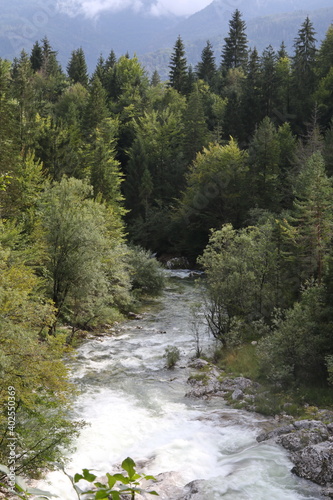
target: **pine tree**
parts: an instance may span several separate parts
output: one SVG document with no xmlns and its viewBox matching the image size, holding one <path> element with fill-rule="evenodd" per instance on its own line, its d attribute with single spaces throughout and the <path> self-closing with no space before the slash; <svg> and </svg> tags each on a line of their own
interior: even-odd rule
<svg viewBox="0 0 333 500">
<path fill-rule="evenodd" d="M 154 70 L 153 74 L 151 78 L 150 84 L 152 87 L 156 87 L 161 83 L 161 79 L 159 74 L 157 70 Z"/>
<path fill-rule="evenodd" d="M 253 135 L 257 124 L 264 118 L 261 103 L 261 77 L 259 56 L 256 48 L 255 48 L 249 52 L 249 58 L 247 68 L 246 78 L 243 85 L 244 89 L 242 97 L 241 109 L 242 111 L 242 120 L 244 124 L 245 140 L 248 142 Z"/>
<path fill-rule="evenodd" d="M 22 51 L 19 60 L 14 61 L 12 69 L 12 92 L 19 105 L 19 127 L 20 145 L 23 152 L 33 145 L 36 133 L 36 114 L 35 95 L 33 83 L 33 72 L 32 65 L 26 52 Z"/>
<path fill-rule="evenodd" d="M 276 129 L 269 117 L 265 117 L 256 130 L 249 149 L 250 161 L 251 168 L 250 173 L 251 177 L 250 184 L 252 187 L 252 198 L 257 207 L 272 211 L 278 211 L 281 196 L 280 173 L 279 163 L 280 157 L 280 148 Z"/>
<path fill-rule="evenodd" d="M 246 27 L 245 21 L 242 20 L 240 11 L 236 9 L 229 23 L 229 33 L 225 39 L 225 44 L 222 50 L 222 69 L 226 71 L 231 68 L 244 67 L 246 66 L 248 54 L 247 49 L 247 39 L 245 31 Z"/>
<path fill-rule="evenodd" d="M 313 25 L 308 16 L 300 28 L 294 44 L 295 52 L 292 61 L 292 93 L 293 111 L 296 115 L 297 125 L 304 130 L 304 123 L 308 118 L 312 110 L 313 104 L 312 95 L 315 89 L 316 83 L 315 64 L 316 66 L 316 40 Z"/>
<path fill-rule="evenodd" d="M 88 82 L 88 71 L 85 56 L 82 47 L 78 49 L 73 51 L 72 52 L 71 57 L 68 63 L 67 68 L 67 72 L 69 77 L 73 83 L 80 83 L 84 86 L 87 86 Z"/>
<path fill-rule="evenodd" d="M 293 224 L 296 228 L 295 250 L 296 252 L 295 258 L 299 265 L 302 280 L 312 278 L 316 278 L 320 282 L 323 276 L 325 261 L 325 257 L 330 246 L 333 233 L 332 218 L 333 214 L 332 205 L 332 198 L 333 194 L 332 179 L 328 178 L 326 174 L 323 158 L 320 152 L 316 152 L 310 157 L 304 166 L 298 177 L 295 188 L 295 196 L 293 216 Z"/>
<path fill-rule="evenodd" d="M 42 65 L 40 69 L 45 77 L 57 77 L 62 74 L 62 70 L 60 65 L 57 59 L 57 52 L 53 50 L 47 37 L 42 40 L 42 48 L 41 46 L 42 54 Z"/>
<path fill-rule="evenodd" d="M 84 114 L 83 124 L 86 134 L 90 134 L 98 125 L 101 121 L 107 117 L 109 113 L 106 102 L 106 92 L 103 87 L 101 82 L 96 75 L 92 80 L 90 84 L 90 90 L 88 99 Z"/>
<path fill-rule="evenodd" d="M 184 158 L 187 164 L 189 164 L 194 160 L 196 153 L 202 149 L 202 147 L 207 145 L 208 137 L 208 130 L 205 118 L 203 104 L 197 84 L 189 96 L 187 106 L 184 115 L 184 140 L 183 144 L 184 152 Z"/>
<path fill-rule="evenodd" d="M 43 62 L 43 54 L 41 46 L 40 46 L 38 41 L 36 41 L 32 48 L 31 52 L 30 61 L 34 72 L 38 71 L 41 69 Z"/>
<path fill-rule="evenodd" d="M 177 90 L 178 92 L 182 93 L 186 93 L 187 83 L 187 61 L 185 55 L 185 50 L 183 42 L 179 35 L 175 44 L 173 53 L 172 53 L 169 66 L 170 70 L 169 77 L 170 82 L 170 86 Z"/>
<path fill-rule="evenodd" d="M 276 70 L 276 55 L 271 45 L 269 45 L 263 52 L 261 59 L 261 81 L 262 103 L 263 110 L 264 116 L 267 116 L 271 118 L 275 115 L 274 110 L 275 110 L 277 101 L 278 85 Z"/>
<path fill-rule="evenodd" d="M 214 79 L 216 75 L 217 70 L 215 60 L 212 44 L 208 40 L 206 45 L 202 51 L 201 56 L 201 61 L 197 65 L 196 69 L 197 77 L 203 80 L 211 86 L 213 85 Z"/>
</svg>

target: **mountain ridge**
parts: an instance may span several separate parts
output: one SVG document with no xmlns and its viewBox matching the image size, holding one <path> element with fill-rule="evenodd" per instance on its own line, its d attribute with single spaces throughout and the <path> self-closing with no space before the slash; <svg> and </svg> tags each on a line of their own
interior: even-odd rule
<svg viewBox="0 0 333 500">
<path fill-rule="evenodd" d="M 18 57 L 23 47 L 29 53 L 35 41 L 47 36 L 52 46 L 57 51 L 60 64 L 65 70 L 72 51 L 80 47 L 84 49 L 90 73 L 94 70 L 100 53 L 106 58 L 112 49 L 119 56 L 127 52 L 131 55 L 136 54 L 149 73 L 157 69 L 163 79 L 167 79 L 169 58 L 178 34 L 184 41 L 188 62 L 195 66 L 199 59 L 205 42 L 209 39 L 214 48 L 217 59 L 220 55 L 233 9 L 232 0 L 228 3 L 223 0 L 216 0 L 200 11 L 186 18 L 182 16 L 150 16 L 144 13 L 139 14 L 128 8 L 118 12 L 107 12 L 95 19 L 90 19 L 81 14 L 72 17 L 57 10 L 55 0 L 49 0 L 45 3 L 35 0 L 28 2 L 21 0 L 13 0 L 4 6 L 0 22 L 0 57 L 10 59 Z M 247 26 L 246 30 L 250 47 L 256 46 L 260 52 L 270 44 L 276 49 L 284 41 L 291 55 L 293 42 L 305 17 L 309 15 L 318 34 L 318 43 L 322 40 L 333 18 L 333 6 L 309 10 L 313 0 L 293 0 L 291 12 L 276 12 L 291 4 L 283 0 L 274 2 L 275 13 L 267 15 L 271 2 L 246 1 L 235 2 L 242 14 Z M 329 4 L 331 0 L 319 0 L 317 5 L 321 6 Z M 303 8 L 295 10 L 301 3 Z M 257 16 L 258 12 L 266 15 Z"/>
</svg>

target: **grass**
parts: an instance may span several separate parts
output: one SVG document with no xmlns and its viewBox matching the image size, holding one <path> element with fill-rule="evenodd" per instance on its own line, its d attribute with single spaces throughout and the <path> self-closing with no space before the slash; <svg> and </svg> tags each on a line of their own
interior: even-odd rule
<svg viewBox="0 0 333 500">
<path fill-rule="evenodd" d="M 254 405 L 257 411 L 264 415 L 274 415 L 284 413 L 299 418 L 314 418 L 319 408 L 333 410 L 333 392 L 332 388 L 324 385 L 303 385 L 285 388 L 268 384 L 262 375 L 258 358 L 256 352 L 256 347 L 251 344 L 243 344 L 242 346 L 232 349 L 224 349 L 218 348 L 214 353 L 212 361 L 227 374 L 234 377 L 241 376 L 260 382 L 261 389 L 258 390 L 255 395 Z"/>
<path fill-rule="evenodd" d="M 236 376 L 241 376 L 249 378 L 253 380 L 257 380 L 260 374 L 258 358 L 257 357 L 255 347 L 250 344 L 246 344 L 234 349 L 226 351 L 224 355 L 219 364 L 227 373 L 232 374 Z"/>
</svg>

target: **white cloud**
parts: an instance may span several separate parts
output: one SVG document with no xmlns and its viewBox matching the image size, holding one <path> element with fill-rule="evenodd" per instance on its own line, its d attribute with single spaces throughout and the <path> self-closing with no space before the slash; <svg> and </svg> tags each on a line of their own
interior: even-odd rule
<svg viewBox="0 0 333 500">
<path fill-rule="evenodd" d="M 151 8 L 151 13 L 154 15 L 162 15 L 168 13 L 179 15 L 191 15 L 209 5 L 213 0 L 155 0 L 155 1 Z"/>
<path fill-rule="evenodd" d="M 170 14 L 181 15 L 190 15 L 202 9 L 211 3 L 213 0 L 58 0 L 58 7 L 61 11 L 70 15 L 74 15 L 81 13 L 89 17 L 95 17 L 105 11 L 111 11 L 115 12 L 130 8 L 137 12 L 141 10 L 149 11 L 153 15 L 157 16 Z"/>
<path fill-rule="evenodd" d="M 59 10 L 66 13 L 70 15 L 74 15 L 81 13 L 89 17 L 95 17 L 102 13 L 102 12 L 109 11 L 117 12 L 125 9 L 130 8 L 137 12 L 143 8 L 143 4 L 141 0 L 58 0 L 58 6 Z"/>
</svg>

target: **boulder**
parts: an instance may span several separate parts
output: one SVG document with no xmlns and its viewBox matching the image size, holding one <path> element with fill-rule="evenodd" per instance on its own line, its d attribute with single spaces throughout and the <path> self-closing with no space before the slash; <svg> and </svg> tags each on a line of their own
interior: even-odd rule
<svg viewBox="0 0 333 500">
<path fill-rule="evenodd" d="M 233 400 L 235 401 L 240 400 L 244 398 L 244 394 L 242 390 L 240 389 L 236 389 L 232 394 L 231 396 L 232 400 Z"/>
<path fill-rule="evenodd" d="M 292 459 L 294 463 L 293 472 L 302 478 L 307 479 L 324 486 L 333 485 L 333 443 L 330 441 L 325 441 L 317 444 L 307 446 L 299 452 L 293 454 Z"/>
</svg>

